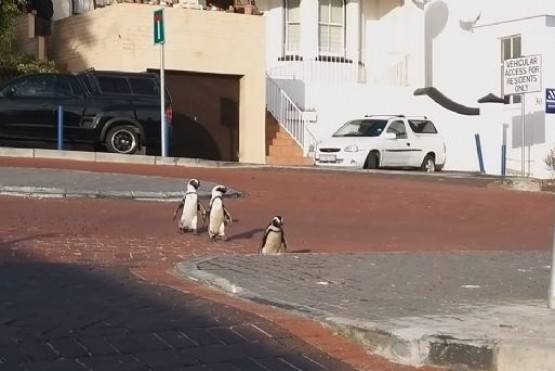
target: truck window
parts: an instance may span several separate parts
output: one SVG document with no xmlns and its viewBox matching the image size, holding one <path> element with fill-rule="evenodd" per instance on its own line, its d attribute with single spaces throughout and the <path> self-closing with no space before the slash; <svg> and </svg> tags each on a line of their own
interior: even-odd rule
<svg viewBox="0 0 555 371">
<path fill-rule="evenodd" d="M 78 95 L 83 93 L 83 90 L 78 80 L 75 76 L 66 76 L 67 81 L 68 80 L 75 95 Z"/>
<path fill-rule="evenodd" d="M 118 77 L 110 76 L 97 76 L 97 79 L 102 92 L 110 94 L 131 94 L 129 86 L 126 79 Z"/>
<path fill-rule="evenodd" d="M 437 134 L 437 130 L 433 123 L 431 121 L 427 120 L 409 120 L 409 124 L 414 133 L 421 134 Z"/>
<path fill-rule="evenodd" d="M 158 91 L 155 85 L 153 80 L 148 78 L 129 78 L 129 82 L 134 94 L 139 95 L 158 96 Z"/>
<path fill-rule="evenodd" d="M 33 75 L 21 78 L 15 81 L 5 89 L 15 89 L 15 96 L 29 98 L 47 98 L 65 96 L 71 95 L 71 91 L 69 85 L 63 77 L 55 75 Z"/>
</svg>

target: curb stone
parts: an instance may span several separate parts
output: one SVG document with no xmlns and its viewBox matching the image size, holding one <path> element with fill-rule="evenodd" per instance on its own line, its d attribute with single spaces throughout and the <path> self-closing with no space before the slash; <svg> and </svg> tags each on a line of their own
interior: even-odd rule
<svg viewBox="0 0 555 371">
<path fill-rule="evenodd" d="M 59 188 L 38 187 L 28 186 L 0 186 L 0 195 L 4 196 L 34 198 L 82 198 L 105 199 L 126 199 L 140 201 L 173 202 L 177 202 L 181 200 L 183 196 L 183 192 L 162 192 L 130 191 L 88 190 L 69 191 Z M 244 198 L 247 194 L 237 191 L 231 194 L 224 195 L 224 198 Z M 199 199 L 209 199 L 210 195 L 199 195 Z"/>
<path fill-rule="evenodd" d="M 516 368 L 497 367 L 503 362 L 498 360 L 499 354 L 503 354 L 506 360 L 512 352 L 506 350 L 501 352 L 504 348 L 504 344 L 498 344 L 493 340 L 489 341 L 468 339 L 460 339 L 438 333 L 431 333 L 424 328 L 420 329 L 399 329 L 385 323 L 372 322 L 332 316 L 325 312 L 304 306 L 258 295 L 219 276 L 199 269 L 200 264 L 210 261 L 214 257 L 206 257 L 201 259 L 194 259 L 177 264 L 175 270 L 178 275 L 222 290 L 235 296 L 255 302 L 291 311 L 302 316 L 317 320 L 323 325 L 336 331 L 340 334 L 356 341 L 372 352 L 395 362 L 416 367 L 427 365 L 443 367 L 452 367 L 458 370 L 477 370 L 516 371 Z M 537 369 L 544 371 L 553 371 L 554 369 Z"/>
</svg>

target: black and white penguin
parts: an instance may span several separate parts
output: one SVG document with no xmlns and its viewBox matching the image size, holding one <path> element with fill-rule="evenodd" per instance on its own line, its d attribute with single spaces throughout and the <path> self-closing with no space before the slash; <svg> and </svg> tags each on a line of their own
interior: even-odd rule
<svg viewBox="0 0 555 371">
<path fill-rule="evenodd" d="M 192 178 L 188 181 L 185 195 L 175 211 L 174 217 L 174 221 L 180 210 L 183 210 L 177 226 L 182 232 L 192 231 L 197 234 L 198 230 L 198 212 L 201 212 L 204 221 L 206 211 L 199 201 L 197 191 L 200 185 L 200 180 Z"/>
<path fill-rule="evenodd" d="M 283 218 L 280 216 L 275 216 L 270 223 L 266 229 L 262 241 L 261 249 L 260 251 L 262 255 L 279 255 L 286 252 L 287 248 L 287 244 L 283 227 Z"/>
<path fill-rule="evenodd" d="M 208 231 L 210 240 L 219 237 L 226 241 L 225 229 L 226 225 L 231 224 L 232 220 L 231 216 L 224 206 L 223 200 L 223 196 L 227 191 L 227 187 L 221 185 L 217 185 L 212 189 L 209 207 L 209 224 Z"/>
</svg>

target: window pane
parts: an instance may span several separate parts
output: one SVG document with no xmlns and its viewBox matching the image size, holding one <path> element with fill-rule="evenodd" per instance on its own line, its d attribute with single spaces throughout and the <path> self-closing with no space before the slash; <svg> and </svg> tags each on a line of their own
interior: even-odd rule
<svg viewBox="0 0 555 371">
<path fill-rule="evenodd" d="M 157 94 L 157 90 L 155 87 L 153 80 L 144 78 L 130 78 L 129 81 L 131 85 L 134 94 L 154 96 L 158 95 Z"/>
<path fill-rule="evenodd" d="M 434 125 L 431 121 L 423 120 L 409 120 L 409 124 L 413 131 L 413 132 L 418 133 L 437 133 L 437 130 Z"/>
<path fill-rule="evenodd" d="M 330 8 L 329 10 L 330 4 L 330 0 L 320 0 L 319 3 L 319 22 L 322 23 L 329 23 L 330 18 L 329 14 Z"/>
<path fill-rule="evenodd" d="M 403 122 L 399 121 L 394 121 L 389 127 L 387 131 L 389 133 L 395 133 L 397 138 L 401 138 L 402 139 L 407 138 L 407 136 L 405 126 Z"/>
<path fill-rule="evenodd" d="M 287 47 L 288 51 L 297 51 L 299 50 L 300 42 L 300 25 L 298 24 L 294 24 L 292 25 L 288 25 L 287 28 Z"/>
<path fill-rule="evenodd" d="M 513 58 L 522 56 L 521 51 L 521 37 L 519 36 L 514 38 L 513 39 L 513 47 L 512 54 Z"/>
<path fill-rule="evenodd" d="M 75 76 L 68 76 L 67 79 L 68 79 L 73 90 L 73 93 L 76 94 L 80 94 L 84 91 L 83 90 Z"/>
<path fill-rule="evenodd" d="M 503 39 L 502 42 L 502 56 L 503 60 L 505 60 L 510 59 L 512 55 L 511 50 L 511 39 L 509 38 L 507 39 Z"/>
<path fill-rule="evenodd" d="M 300 0 L 287 0 L 287 23 L 298 23 L 300 20 Z"/>
<path fill-rule="evenodd" d="M 330 50 L 329 37 L 329 26 L 325 25 L 319 25 L 319 47 L 320 51 L 325 52 L 329 52 Z"/>
<path fill-rule="evenodd" d="M 130 94 L 130 90 L 126 79 L 122 78 L 115 77 L 109 76 L 98 76 L 98 81 L 101 88 L 104 93 Z"/>
<path fill-rule="evenodd" d="M 344 18 L 343 13 L 344 15 L 343 6 L 343 0 L 331 0 L 331 23 L 338 24 L 343 24 Z"/>
<path fill-rule="evenodd" d="M 55 78 L 55 82 L 54 89 L 55 96 L 71 96 L 71 89 L 68 83 L 64 78 L 60 76 L 56 76 Z"/>
<path fill-rule="evenodd" d="M 330 26 L 330 51 L 334 53 L 339 53 L 342 51 L 343 47 L 343 28 L 340 26 Z"/>
<path fill-rule="evenodd" d="M 23 97 L 35 98 L 46 97 L 53 97 L 55 94 L 54 88 L 56 84 L 56 77 L 52 75 L 48 75 L 44 76 L 31 76 L 27 78 L 19 80 L 12 85 L 16 90 L 16 96 Z"/>
</svg>

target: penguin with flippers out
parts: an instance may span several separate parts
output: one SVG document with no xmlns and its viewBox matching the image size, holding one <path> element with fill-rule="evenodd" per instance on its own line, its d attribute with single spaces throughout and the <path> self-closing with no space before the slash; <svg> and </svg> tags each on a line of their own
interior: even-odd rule
<svg viewBox="0 0 555 371">
<path fill-rule="evenodd" d="M 287 248 L 287 242 L 285 238 L 285 233 L 283 227 L 283 218 L 280 216 L 275 216 L 265 230 L 262 242 L 260 253 L 263 255 L 279 255 L 286 252 Z"/>
<path fill-rule="evenodd" d="M 198 213 L 200 212 L 204 222 L 206 211 L 199 201 L 197 191 L 200 185 L 200 181 L 197 179 L 190 179 L 187 183 L 187 187 L 185 195 L 180 203 L 177 207 L 173 216 L 174 221 L 181 209 L 182 211 L 178 224 L 179 231 L 186 232 L 191 231 L 198 234 Z"/>
<path fill-rule="evenodd" d="M 208 230 L 209 238 L 213 240 L 218 237 L 225 241 L 227 239 L 224 228 L 232 222 L 232 217 L 224 205 L 223 200 L 223 196 L 227 191 L 227 187 L 221 185 L 217 185 L 212 189 L 209 207 L 209 225 Z"/>
</svg>

